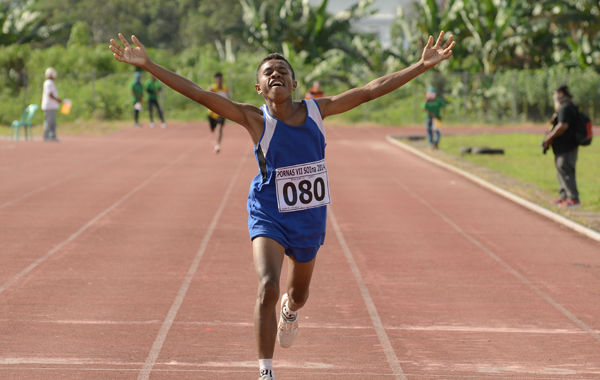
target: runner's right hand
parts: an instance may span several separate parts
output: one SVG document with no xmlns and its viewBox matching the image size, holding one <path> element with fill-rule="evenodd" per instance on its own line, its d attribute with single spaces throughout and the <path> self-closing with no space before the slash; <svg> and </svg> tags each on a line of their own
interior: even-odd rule
<svg viewBox="0 0 600 380">
<path fill-rule="evenodd" d="M 144 47 L 134 34 L 131 39 L 136 46 L 131 46 L 121 33 L 117 34 L 123 45 L 123 47 L 113 39 L 110 40 L 111 44 L 109 47 L 113 54 L 113 55 L 117 60 L 137 66 L 142 67 L 146 66 L 150 61 Z"/>
</svg>

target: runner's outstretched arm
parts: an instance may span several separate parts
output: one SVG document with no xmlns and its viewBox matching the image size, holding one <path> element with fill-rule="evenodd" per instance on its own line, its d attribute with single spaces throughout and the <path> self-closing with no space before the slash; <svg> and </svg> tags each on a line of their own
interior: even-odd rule
<svg viewBox="0 0 600 380">
<path fill-rule="evenodd" d="M 434 46 L 434 36 L 429 36 L 428 42 L 423 51 L 421 59 L 416 63 L 402 70 L 376 79 L 361 87 L 352 89 L 335 96 L 321 98 L 317 99 L 323 117 L 338 114 L 351 110 L 359 105 L 384 95 L 400 87 L 442 61 L 451 57 L 455 43 L 452 36 L 442 45 L 444 33 L 445 32 L 441 31 Z"/>
<path fill-rule="evenodd" d="M 118 35 L 122 45 L 113 39 L 110 40 L 111 44 L 109 47 L 113 53 L 114 59 L 140 67 L 149 72 L 162 82 L 176 91 L 210 109 L 216 113 L 247 128 L 254 139 L 254 134 L 259 133 L 256 131 L 252 131 L 251 128 L 255 129 L 262 124 L 252 121 L 261 115 L 259 109 L 251 105 L 237 103 L 210 91 L 206 91 L 191 81 L 156 64 L 149 57 L 142 43 L 133 35 L 131 39 L 135 46 L 132 46 L 120 32 Z"/>
</svg>

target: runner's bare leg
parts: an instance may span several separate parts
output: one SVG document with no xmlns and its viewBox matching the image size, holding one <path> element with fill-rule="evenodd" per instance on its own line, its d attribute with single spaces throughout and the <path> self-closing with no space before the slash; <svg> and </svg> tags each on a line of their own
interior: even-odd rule
<svg viewBox="0 0 600 380">
<path fill-rule="evenodd" d="M 276 307 L 280 292 L 279 284 L 285 248 L 273 239 L 262 237 L 257 237 L 252 241 L 253 249 L 253 256 L 254 264 L 258 279 L 258 291 L 254 314 L 254 325 L 258 348 L 258 355 L 259 359 L 269 359 L 273 358 L 277 329 Z"/>
<path fill-rule="evenodd" d="M 316 261 L 316 257 L 309 262 L 298 262 L 288 256 L 288 261 L 289 267 L 286 290 L 288 294 L 288 306 L 291 311 L 296 311 L 305 305 L 309 295 L 309 288 L 314 268 Z"/>
</svg>

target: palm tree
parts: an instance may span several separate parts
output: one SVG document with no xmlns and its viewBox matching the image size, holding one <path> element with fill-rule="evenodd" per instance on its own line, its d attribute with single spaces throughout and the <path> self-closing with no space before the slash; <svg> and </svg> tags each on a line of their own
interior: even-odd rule
<svg viewBox="0 0 600 380">
<path fill-rule="evenodd" d="M 367 57 L 363 56 L 356 45 L 352 42 L 357 33 L 351 30 L 351 22 L 366 15 L 374 13 L 370 8 L 372 0 L 358 2 L 345 11 L 333 16 L 327 12 L 328 0 L 323 0 L 319 7 L 311 7 L 308 0 L 275 0 L 271 1 L 249 0 L 241 0 L 244 25 L 235 31 L 245 36 L 249 43 L 262 48 L 267 51 L 279 51 L 285 49 L 304 54 L 306 63 L 319 62 L 326 52 L 335 48 L 368 63 Z"/>
<path fill-rule="evenodd" d="M 346 10 L 334 15 L 327 12 L 328 0 L 323 0 L 317 8 L 310 5 L 308 0 L 240 0 L 243 8 L 243 17 L 244 25 L 235 29 L 237 33 L 244 36 L 250 44 L 269 52 L 282 51 L 293 64 L 306 64 L 313 69 L 302 79 L 305 83 L 325 76 L 330 80 L 340 81 L 354 86 L 375 72 L 380 72 L 385 64 L 386 55 L 375 36 L 357 32 L 352 29 L 352 22 L 375 12 L 371 7 L 374 0 L 364 0 L 356 3 Z"/>
<path fill-rule="evenodd" d="M 504 0 L 498 1 L 488 0 L 457 2 L 457 10 L 466 28 L 464 37 L 461 41 L 466 47 L 470 53 L 476 55 L 480 61 L 485 74 L 493 73 L 498 67 L 510 67 L 516 53 L 527 39 L 527 35 L 523 34 L 524 30 L 518 26 L 529 23 L 528 15 L 530 10 L 529 3 L 518 0 Z"/>
</svg>

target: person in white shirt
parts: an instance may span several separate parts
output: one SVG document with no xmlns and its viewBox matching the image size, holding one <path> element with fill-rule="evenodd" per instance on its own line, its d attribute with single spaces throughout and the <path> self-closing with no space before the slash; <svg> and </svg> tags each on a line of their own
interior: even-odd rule
<svg viewBox="0 0 600 380">
<path fill-rule="evenodd" d="M 44 81 L 43 88 L 42 105 L 41 107 L 44 112 L 44 141 L 58 141 L 56 134 L 56 115 L 59 108 L 59 104 L 63 102 L 58 96 L 58 92 L 54 81 L 57 77 L 57 73 L 55 69 L 51 67 L 46 69 L 45 74 L 46 80 Z"/>
</svg>

